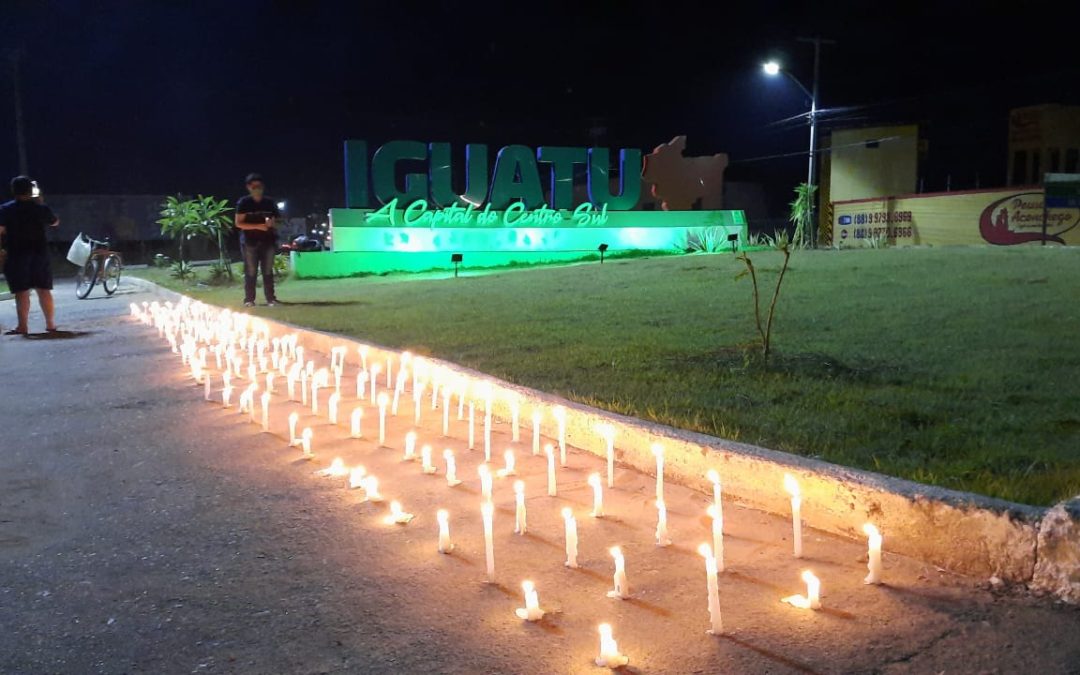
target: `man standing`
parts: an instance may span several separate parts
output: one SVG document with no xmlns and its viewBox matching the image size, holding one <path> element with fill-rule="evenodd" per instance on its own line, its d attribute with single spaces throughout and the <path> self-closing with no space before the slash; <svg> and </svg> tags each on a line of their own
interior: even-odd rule
<svg viewBox="0 0 1080 675">
<path fill-rule="evenodd" d="M 273 266 L 277 240 L 275 227 L 281 214 L 275 202 L 264 194 L 264 182 L 261 175 L 253 173 L 248 175 L 245 182 L 249 195 L 241 198 L 236 204 L 235 225 L 241 231 L 240 240 L 244 261 L 245 307 L 255 306 L 257 276 L 261 268 L 264 296 L 268 306 L 277 305 L 274 285 Z"/>
<path fill-rule="evenodd" d="M 0 206 L 0 236 L 3 240 L 6 257 L 3 268 L 9 289 L 15 296 L 17 313 L 17 327 L 5 334 L 12 335 L 27 335 L 30 306 L 30 289 L 34 290 L 45 318 L 47 331 L 56 332 L 52 292 L 53 282 L 46 233 L 46 227 L 57 227 L 59 220 L 51 209 L 42 202 L 36 183 L 28 176 L 17 176 L 11 180 L 10 186 L 14 199 Z"/>
</svg>

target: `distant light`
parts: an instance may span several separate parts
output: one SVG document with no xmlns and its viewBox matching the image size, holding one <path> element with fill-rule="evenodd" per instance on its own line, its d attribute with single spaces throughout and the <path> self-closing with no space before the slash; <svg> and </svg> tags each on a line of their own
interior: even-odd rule
<svg viewBox="0 0 1080 675">
<path fill-rule="evenodd" d="M 770 61 L 763 64 L 763 69 L 766 74 L 770 76 L 774 76 L 780 73 L 781 68 L 778 62 Z"/>
<path fill-rule="evenodd" d="M 277 206 L 279 210 L 284 210 L 286 206 L 286 202 L 285 201 L 281 201 L 277 203 Z"/>
</svg>

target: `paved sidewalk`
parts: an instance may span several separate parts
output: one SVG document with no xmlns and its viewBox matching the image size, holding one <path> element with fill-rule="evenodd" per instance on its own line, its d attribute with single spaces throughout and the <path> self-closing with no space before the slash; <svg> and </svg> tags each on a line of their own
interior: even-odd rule
<svg viewBox="0 0 1080 675">
<path fill-rule="evenodd" d="M 543 494 L 545 463 L 519 450 L 519 470 L 529 489 L 529 536 L 513 535 L 513 495 L 506 479 L 495 482 L 497 585 L 484 584 L 484 557 L 478 507 L 477 454 L 465 451 L 456 419 L 450 441 L 426 430 L 437 449 L 455 447 L 464 486 L 450 491 L 442 475 L 424 477 L 415 463 L 400 462 L 400 449 L 379 449 L 304 411 L 301 423 L 315 429 L 317 462 L 302 462 L 283 440 L 286 414 L 297 404 L 276 403 L 272 433 L 266 434 L 219 404 L 207 403 L 156 332 L 126 319 L 128 304 L 154 298 L 125 283 L 113 299 L 97 290 L 84 302 L 58 289 L 58 324 L 71 332 L 66 339 L 0 338 L 0 673 L 596 672 L 596 624 L 607 619 L 637 672 L 838 673 L 1080 673 L 1080 611 L 1031 598 L 999 595 L 915 561 L 886 555 L 886 587 L 864 587 L 865 545 L 807 530 L 804 561 L 791 559 L 788 521 L 726 503 L 728 572 L 719 580 L 727 636 L 708 637 L 704 568 L 693 548 L 708 537 L 704 495 L 667 485 L 674 548 L 653 546 L 652 478 L 620 470 L 616 489 L 604 492 L 608 519 L 589 519 L 588 472 L 601 470 L 599 458 L 572 453 L 570 470 L 560 473 L 559 499 Z M 382 524 L 385 508 L 363 503 L 340 482 L 311 474 L 337 454 L 378 474 L 388 498 L 399 498 L 417 518 L 405 527 Z M 806 567 L 822 577 L 824 612 L 801 611 L 780 603 L 779 597 L 802 590 L 797 574 Z M 561 506 L 574 507 L 582 537 L 580 571 L 563 568 Z M 513 616 L 524 577 L 536 581 L 541 604 L 552 613 L 539 625 L 524 625 Z M 609 600 L 612 543 L 623 545 L 633 600 Z M 435 508 L 448 508 L 457 549 L 450 557 L 436 554 Z M 389 446 L 409 428 L 404 417 L 390 420 Z M 0 302 L 4 323 L 13 323 L 13 302 Z M 509 446 L 505 427 L 498 427 L 495 448 Z"/>
</svg>

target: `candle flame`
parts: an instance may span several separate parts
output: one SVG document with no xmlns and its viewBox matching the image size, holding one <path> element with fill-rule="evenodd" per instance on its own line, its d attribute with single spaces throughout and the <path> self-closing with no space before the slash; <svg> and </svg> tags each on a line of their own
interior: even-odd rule
<svg viewBox="0 0 1080 675">
<path fill-rule="evenodd" d="M 528 580 L 522 581 L 522 587 L 525 593 L 531 593 L 535 588 L 534 583 Z"/>
<path fill-rule="evenodd" d="M 702 543 L 698 548 L 698 553 L 707 559 L 713 557 L 713 553 L 711 547 L 708 543 Z"/>
<path fill-rule="evenodd" d="M 522 480 L 518 480 L 514 482 L 514 492 L 519 495 L 524 494 L 525 485 Z"/>
<path fill-rule="evenodd" d="M 718 472 L 714 469 L 710 469 L 707 473 L 707 477 L 710 482 L 714 484 L 720 483 L 720 477 Z"/>
<path fill-rule="evenodd" d="M 596 487 L 600 485 L 601 479 L 599 473 L 593 473 L 588 477 L 587 481 L 590 486 Z"/>
<path fill-rule="evenodd" d="M 609 550 L 610 555 L 617 560 L 622 558 L 623 556 L 622 552 L 620 547 L 616 546 L 617 547 L 611 547 Z"/>
<path fill-rule="evenodd" d="M 658 443 L 654 443 L 651 447 L 652 453 L 659 458 L 662 458 L 664 454 L 664 450 L 662 445 Z"/>
<path fill-rule="evenodd" d="M 809 570 L 804 570 L 801 575 L 803 581 L 809 584 L 820 580 Z"/>
<path fill-rule="evenodd" d="M 389 401 L 389 395 L 384 391 L 379 393 L 377 398 L 377 402 L 380 408 L 385 408 Z"/>
<path fill-rule="evenodd" d="M 437 512 L 437 519 L 440 524 L 447 524 L 449 515 L 447 510 L 443 509 L 439 509 Z"/>
<path fill-rule="evenodd" d="M 794 497 L 800 497 L 800 490 L 799 485 L 793 475 L 785 473 L 784 476 L 784 489 Z"/>
<path fill-rule="evenodd" d="M 707 516 L 714 520 L 718 518 L 717 510 L 714 504 L 707 507 Z"/>
<path fill-rule="evenodd" d="M 871 523 L 864 524 L 862 529 L 867 536 L 872 539 L 881 537 L 880 533 L 877 527 Z"/>
<path fill-rule="evenodd" d="M 573 518 L 572 508 L 568 507 L 564 507 L 561 512 L 564 519 L 567 520 Z"/>
</svg>

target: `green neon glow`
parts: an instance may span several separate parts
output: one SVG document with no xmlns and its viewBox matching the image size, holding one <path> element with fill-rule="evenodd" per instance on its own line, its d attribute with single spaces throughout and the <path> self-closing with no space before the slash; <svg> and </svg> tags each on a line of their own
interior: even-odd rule
<svg viewBox="0 0 1080 675">
<path fill-rule="evenodd" d="M 398 198 L 394 198 L 377 210 L 365 213 L 365 224 L 395 227 L 515 227 L 523 226 L 556 227 L 572 224 L 578 227 L 601 227 L 607 224 L 609 217 L 607 205 L 597 209 L 595 205 L 586 202 L 577 206 L 572 212 L 552 209 L 545 204 L 530 210 L 521 202 L 512 203 L 505 211 L 494 210 L 490 204 L 480 210 L 471 204 L 464 206 L 455 204 L 442 208 L 432 208 L 425 199 L 416 200 L 401 210 Z"/>
</svg>

